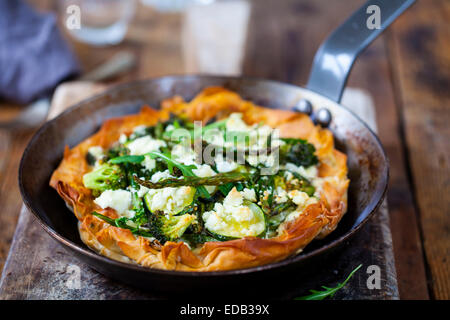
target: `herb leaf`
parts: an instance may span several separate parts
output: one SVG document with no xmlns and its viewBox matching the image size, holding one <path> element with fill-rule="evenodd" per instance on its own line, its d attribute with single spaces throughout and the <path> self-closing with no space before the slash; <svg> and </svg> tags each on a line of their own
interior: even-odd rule
<svg viewBox="0 0 450 320">
<path fill-rule="evenodd" d="M 323 290 L 320 291 L 316 290 L 310 290 L 311 294 L 309 295 L 295 298 L 294 300 L 322 300 L 328 297 L 333 297 L 335 293 L 339 290 L 344 287 L 349 280 L 362 266 L 362 264 L 361 264 L 355 268 L 342 283 L 337 283 L 339 284 L 335 287 L 331 288 L 330 287 L 322 286 Z"/>
<path fill-rule="evenodd" d="M 196 177 L 192 170 L 198 168 L 194 165 L 184 165 L 170 158 L 170 156 L 157 152 L 150 152 L 146 155 L 149 155 L 152 159 L 159 158 L 163 160 L 169 165 L 176 167 L 182 172 L 183 176 L 188 177 Z M 211 196 L 204 186 L 200 186 L 196 189 L 202 194 L 202 196 L 206 198 L 210 198 Z"/>
</svg>

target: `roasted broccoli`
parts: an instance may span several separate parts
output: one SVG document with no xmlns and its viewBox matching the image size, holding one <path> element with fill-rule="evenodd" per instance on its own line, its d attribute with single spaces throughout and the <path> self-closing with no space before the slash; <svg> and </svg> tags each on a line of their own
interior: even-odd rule
<svg viewBox="0 0 450 320">
<path fill-rule="evenodd" d="M 176 216 L 167 216 L 161 212 L 153 213 L 148 225 L 151 234 L 158 240 L 162 243 L 169 241 L 173 241 L 179 239 L 195 219 L 195 215 L 187 214 Z"/>
<path fill-rule="evenodd" d="M 280 157 L 283 162 L 290 162 L 295 164 L 299 166 L 307 167 L 318 164 L 318 159 L 315 153 L 315 148 L 313 145 L 302 139 L 286 138 L 281 139 L 286 143 L 280 149 Z"/>
<path fill-rule="evenodd" d="M 126 174 L 119 165 L 113 165 L 106 163 L 96 168 L 92 171 L 88 173 L 83 176 L 83 183 L 86 188 L 93 190 L 94 195 L 98 195 L 102 192 L 109 189 L 110 190 L 125 189 L 128 184 Z"/>
</svg>

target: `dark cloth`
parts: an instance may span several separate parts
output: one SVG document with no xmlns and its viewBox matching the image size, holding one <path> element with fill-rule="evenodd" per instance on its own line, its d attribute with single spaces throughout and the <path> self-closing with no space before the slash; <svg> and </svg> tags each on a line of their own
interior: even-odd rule
<svg viewBox="0 0 450 320">
<path fill-rule="evenodd" d="M 22 103 L 27 103 L 50 92 L 62 81 L 79 73 L 79 65 L 74 55 L 57 28 L 55 15 L 47 13 L 39 13 L 21 0 L 0 0 L 0 97 Z"/>
</svg>

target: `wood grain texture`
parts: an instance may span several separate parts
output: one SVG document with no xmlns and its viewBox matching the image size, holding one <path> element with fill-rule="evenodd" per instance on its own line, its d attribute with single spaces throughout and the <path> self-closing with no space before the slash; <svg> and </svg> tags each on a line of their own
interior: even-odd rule
<svg viewBox="0 0 450 320">
<path fill-rule="evenodd" d="M 388 200 L 400 295 L 401 299 L 428 299 L 428 291 L 419 229 L 410 186 L 407 178 L 405 164 L 406 156 L 403 152 L 403 141 L 398 129 L 399 119 L 396 108 L 392 83 L 390 77 L 389 57 L 387 54 L 385 37 L 381 36 L 357 60 L 350 76 L 348 85 L 363 89 L 374 99 L 380 138 L 390 161 L 390 182 L 387 196 Z M 325 1 L 284 1 L 275 6 L 273 1 L 261 0 L 263 4 L 255 7 L 252 13 L 254 17 L 253 23 L 250 27 L 250 34 L 243 74 L 270 78 L 302 85 L 306 83 L 315 51 L 329 31 L 336 27 L 348 13 L 357 8 L 361 1 L 348 1 L 342 2 L 332 10 L 329 10 L 329 3 Z M 399 19 L 408 19 L 407 13 Z M 262 49 L 261 43 L 270 43 Z"/>
<path fill-rule="evenodd" d="M 403 123 L 403 128 L 406 139 L 407 149 L 417 205 L 420 212 L 423 242 L 431 279 L 430 284 L 432 296 L 437 299 L 450 299 L 450 264 L 448 260 L 450 255 L 450 167 L 450 112 L 449 108 L 450 100 L 450 26 L 448 22 L 450 18 L 450 1 L 429 0 L 431 1 L 420 1 L 408 12 L 409 18 L 400 20 L 395 23 L 389 34 L 389 44 L 392 60 L 392 72 L 398 87 L 396 91 Z"/>
<path fill-rule="evenodd" d="M 437 164 L 426 164 L 430 159 L 424 155 L 411 166 L 411 176 L 419 193 L 418 183 L 429 189 L 422 197 L 431 195 L 431 200 L 417 200 L 421 221 L 429 219 L 427 228 L 423 228 L 423 237 L 428 246 L 426 257 L 438 262 L 430 262 L 430 285 L 433 290 L 433 297 L 448 297 L 449 290 L 445 283 L 448 278 L 448 248 L 441 244 L 434 248 L 435 242 L 449 237 L 448 222 L 442 216 L 433 222 L 438 211 L 448 212 L 448 204 L 436 202 L 448 199 L 441 184 L 448 169 L 448 132 L 445 128 L 448 118 L 444 111 L 448 104 L 448 76 L 444 71 L 449 70 L 448 56 L 448 22 L 449 17 L 448 2 L 431 0 L 419 2 L 394 25 L 388 41 L 384 35 L 371 46 L 358 60 L 350 77 L 349 84 L 364 89 L 373 97 L 377 110 L 377 117 L 381 140 L 386 149 L 391 165 L 391 175 L 388 197 L 389 208 L 400 294 L 400 298 L 428 298 L 419 230 L 418 211 L 415 207 L 406 171 L 417 152 L 430 152 L 421 148 L 413 150 L 403 139 L 401 119 L 405 121 L 409 145 L 412 138 L 436 139 L 430 149 L 436 155 L 436 148 L 440 148 L 434 160 Z M 244 74 L 282 80 L 302 85 L 306 83 L 314 52 L 327 34 L 364 1 L 360 0 L 345 0 L 330 9 L 329 1 L 259 0 L 251 2 L 253 6 L 244 67 Z M 181 73 L 185 70 L 181 50 L 181 37 L 182 19 L 178 14 L 161 15 L 148 8 L 140 6 L 129 30 L 125 42 L 116 47 L 98 48 L 94 50 L 90 47 L 70 40 L 80 58 L 84 70 L 88 71 L 120 50 L 133 51 L 139 58 L 138 66 L 131 72 L 114 80 L 119 82 L 171 73 Z M 0 205 L 3 209 L 0 219 L 0 271 L 7 254 L 21 205 L 21 200 L 16 181 L 18 163 L 23 149 L 31 134 L 0 131 Z M 57 0 L 28 0 L 43 11 L 56 8 Z M 18 112 L 18 106 L 1 105 L 0 118 L 10 117 Z M 439 177 L 427 178 L 430 167 L 444 173 Z M 443 133 L 435 133 L 436 122 Z M 433 114 L 422 118 L 424 110 Z M 397 109 L 393 96 L 397 97 Z M 423 169 L 416 174 L 415 168 Z M 432 232 L 441 232 L 440 237 Z"/>
<path fill-rule="evenodd" d="M 22 206 L 22 201 L 19 190 L 17 180 L 17 173 L 21 156 L 25 147 L 32 135 L 32 131 L 22 132 L 18 132 L 7 130 L 0 130 L 0 206 L 1 210 L 0 219 L 0 271 L 2 270 L 7 256 L 14 232 L 20 209 Z"/>
</svg>

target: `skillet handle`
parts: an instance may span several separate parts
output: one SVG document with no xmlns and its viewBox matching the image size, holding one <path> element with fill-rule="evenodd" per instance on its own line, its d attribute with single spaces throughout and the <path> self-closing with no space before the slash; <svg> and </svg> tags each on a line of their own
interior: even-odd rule
<svg viewBox="0 0 450 320">
<path fill-rule="evenodd" d="M 330 35 L 322 44 L 316 53 L 308 82 L 306 87 L 339 103 L 341 99 L 344 87 L 353 64 L 360 52 L 364 50 L 372 41 L 402 13 L 416 1 L 414 0 L 369 0 Z M 380 29 L 375 29 L 373 24 L 377 20 L 369 17 L 375 17 L 378 11 L 380 15 Z M 373 28 L 369 30 L 369 25 Z M 379 10 L 374 6 L 378 6 Z"/>
</svg>

